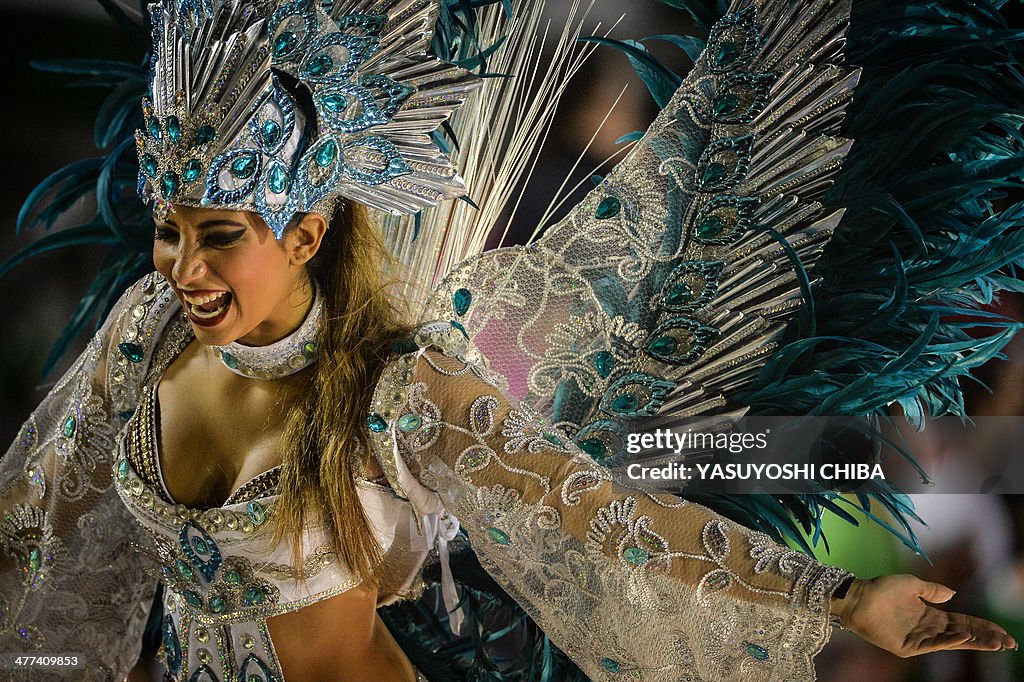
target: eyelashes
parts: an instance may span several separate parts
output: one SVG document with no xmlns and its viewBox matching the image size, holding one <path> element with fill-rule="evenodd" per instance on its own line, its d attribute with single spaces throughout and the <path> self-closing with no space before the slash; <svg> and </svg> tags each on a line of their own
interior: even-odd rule
<svg viewBox="0 0 1024 682">
<path fill-rule="evenodd" d="M 209 234 L 204 237 L 203 242 L 207 245 L 216 248 L 229 246 L 239 241 L 245 233 L 245 228 L 234 232 Z M 178 239 L 178 235 L 177 231 L 161 227 L 157 227 L 154 234 L 154 240 L 167 243 L 175 243 Z"/>
</svg>

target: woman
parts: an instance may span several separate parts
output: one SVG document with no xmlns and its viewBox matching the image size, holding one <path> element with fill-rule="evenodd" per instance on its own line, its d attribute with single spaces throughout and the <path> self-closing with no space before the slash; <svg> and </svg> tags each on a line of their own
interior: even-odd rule
<svg viewBox="0 0 1024 682">
<path fill-rule="evenodd" d="M 156 5 L 152 101 L 145 103 L 146 129 L 137 135 L 143 196 L 154 204 L 156 270 L 125 293 L 90 347 L 29 421 L 4 462 L 5 555 L 13 565 L 5 574 L 5 633 L 23 645 L 87 652 L 86 670 L 99 679 L 125 675 L 155 588 L 146 555 L 155 558 L 164 589 L 163 660 L 175 679 L 414 679 L 415 670 L 376 613 L 382 603 L 416 596 L 418 572 L 430 547 L 437 548 L 451 627 L 458 634 L 463 618 L 447 562 L 447 543 L 464 527 L 481 564 L 586 674 L 594 678 L 813 679 L 812 657 L 826 643 L 831 615 L 869 641 L 904 656 L 944 649 L 998 650 L 1017 643 L 994 623 L 936 609 L 953 591 L 906 575 L 856 581 L 689 501 L 619 488 L 597 460 L 612 456 L 621 426 L 687 402 L 674 390 L 704 362 L 703 401 L 724 390 L 720 358 L 748 343 L 776 343 L 801 289 L 787 249 L 751 229 L 767 205 L 781 239 L 807 263 L 815 258 L 838 220 L 812 202 L 849 148 L 833 134 L 858 75 L 839 65 L 847 7 L 825 0 L 804 11 L 820 20 L 789 24 L 789 9 L 775 2 L 737 10 L 719 23 L 696 70 L 630 157 L 534 249 L 500 251 L 469 262 L 439 287 L 432 305 L 442 322 L 408 328 L 394 311 L 378 271 L 384 254 L 356 201 L 379 208 L 410 211 L 461 191 L 461 182 L 428 137 L 472 85 L 473 76 L 424 56 L 434 5 L 348 3 L 327 9 L 300 3 L 245 9 L 233 3 Z M 607 310 L 634 300 L 606 290 L 613 285 L 632 284 L 665 309 L 615 324 L 636 348 L 624 351 Z M 810 140 L 782 163 L 795 177 L 756 170 L 786 134 Z M 587 366 L 551 381 L 550 365 L 564 333 Z M 495 319 L 522 323 L 531 313 L 514 350 Z M 824 105 L 794 124 L 781 113 L 809 103 Z M 527 332 L 537 332 L 551 348 L 523 350 Z M 730 328 L 716 321 L 725 308 L 747 314 Z M 767 265 L 751 273 L 744 259 L 753 252 Z M 749 334 L 734 333 L 751 319 L 765 323 Z M 734 272 L 747 272 L 741 287 L 728 285 Z M 553 318 L 579 325 L 569 330 L 547 324 Z M 757 78 L 771 67 L 779 84 Z"/>
</svg>

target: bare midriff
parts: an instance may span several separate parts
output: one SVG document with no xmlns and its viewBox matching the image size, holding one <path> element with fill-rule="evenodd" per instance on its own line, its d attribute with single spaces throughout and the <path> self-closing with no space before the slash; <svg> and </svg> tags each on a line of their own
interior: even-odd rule
<svg viewBox="0 0 1024 682">
<path fill-rule="evenodd" d="M 375 590 L 357 587 L 344 593 L 298 610 L 268 619 L 267 623 L 285 682 L 354 682 L 366 680 L 377 682 L 414 682 L 415 674 L 412 665 L 383 623 L 376 611 L 377 597 Z"/>
</svg>

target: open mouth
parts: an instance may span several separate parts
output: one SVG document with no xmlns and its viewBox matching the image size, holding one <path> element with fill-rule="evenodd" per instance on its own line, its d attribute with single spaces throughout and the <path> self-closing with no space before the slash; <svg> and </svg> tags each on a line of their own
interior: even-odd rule
<svg viewBox="0 0 1024 682">
<path fill-rule="evenodd" d="M 228 292 L 218 292 L 199 296 L 189 295 L 188 293 L 182 292 L 187 314 L 192 321 L 203 326 L 208 326 L 219 322 L 230 306 L 233 296 Z"/>
</svg>

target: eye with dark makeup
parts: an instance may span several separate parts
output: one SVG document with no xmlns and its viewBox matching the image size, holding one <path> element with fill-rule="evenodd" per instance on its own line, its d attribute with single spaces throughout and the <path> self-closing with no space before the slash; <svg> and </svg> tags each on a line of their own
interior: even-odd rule
<svg viewBox="0 0 1024 682">
<path fill-rule="evenodd" d="M 217 248 L 229 246 L 239 241 L 245 233 L 246 229 L 244 228 L 238 230 L 219 232 L 209 232 L 203 235 L 203 239 L 204 243 L 212 247 Z M 178 238 L 178 233 L 175 229 L 165 226 L 157 225 L 155 231 L 154 236 L 155 240 L 163 242 L 176 242 Z"/>
<path fill-rule="evenodd" d="M 205 241 L 210 245 L 216 247 L 222 247 L 231 245 L 239 241 L 246 231 L 244 228 L 240 230 L 229 232 L 222 232 L 205 235 Z"/>
<path fill-rule="evenodd" d="M 178 235 L 177 231 L 166 228 L 168 227 L 158 225 L 155 230 L 154 239 L 157 241 L 167 242 L 176 241 Z"/>
</svg>

